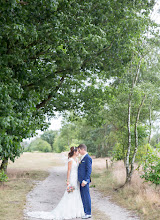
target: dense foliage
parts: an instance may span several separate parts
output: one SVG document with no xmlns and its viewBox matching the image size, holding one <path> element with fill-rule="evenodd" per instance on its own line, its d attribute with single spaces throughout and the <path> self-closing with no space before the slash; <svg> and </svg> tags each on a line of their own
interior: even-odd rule
<svg viewBox="0 0 160 220">
<path fill-rule="evenodd" d="M 30 152 L 34 151 L 45 152 L 51 152 L 52 150 L 51 146 L 48 142 L 41 139 L 41 138 L 37 138 L 31 142 L 27 148 L 25 148 L 25 151 L 29 151 Z"/>
<path fill-rule="evenodd" d="M 56 134 L 57 136 L 57 131 L 49 130 L 44 132 L 43 133 L 40 137 L 41 139 L 49 143 L 52 149 L 53 152 L 54 150 L 53 145 L 55 140 Z"/>
<path fill-rule="evenodd" d="M 84 1 L 82 0 L 75 1 L 65 0 L 37 0 L 33 1 L 9 0 L 7 1 L 1 0 L 0 35 L 0 63 L 1 67 L 0 72 L 0 115 L 0 159 L 7 161 L 9 159 L 14 160 L 22 151 L 20 143 L 22 139 L 32 136 L 37 129 L 46 130 L 45 115 L 54 116 L 54 111 L 75 110 L 82 111 L 92 108 L 95 112 L 101 105 L 96 98 L 100 93 L 102 88 L 95 85 L 98 79 L 106 79 L 112 76 L 121 76 L 126 66 L 131 59 L 135 46 L 135 42 L 148 30 L 150 22 L 149 15 L 150 11 L 154 5 L 154 1 L 142 0 L 131 1 L 95 0 Z M 96 107 L 93 107 L 92 97 L 96 102 Z M 108 90 L 104 95 L 108 96 Z M 88 86 L 93 85 L 91 90 Z M 86 105 L 86 98 L 89 103 Z M 89 95 L 93 92 L 94 95 Z"/>
<path fill-rule="evenodd" d="M 148 153 L 145 159 L 145 163 L 143 164 L 143 168 L 144 174 L 140 177 L 145 179 L 145 181 L 152 183 L 156 184 L 154 185 L 159 185 L 160 183 L 160 156 L 158 151 L 150 147 L 148 149 Z"/>
</svg>

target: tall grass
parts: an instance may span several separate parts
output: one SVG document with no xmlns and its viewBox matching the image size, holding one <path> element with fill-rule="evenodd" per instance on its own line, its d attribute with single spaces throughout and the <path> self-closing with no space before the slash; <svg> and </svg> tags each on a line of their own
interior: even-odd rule
<svg viewBox="0 0 160 220">
<path fill-rule="evenodd" d="M 114 189 L 116 189 L 123 185 L 125 181 L 125 169 L 124 165 L 122 161 L 117 161 L 119 162 L 114 163 L 113 167 L 108 170 L 105 169 L 103 164 L 99 177 L 95 177 L 97 176 L 94 174 L 98 172 L 97 168 L 93 169 L 93 174 L 92 183 L 106 195 L 112 195 L 113 200 L 117 203 L 127 208 L 138 212 L 141 218 L 141 219 L 150 220 L 159 220 L 160 218 L 160 187 L 154 188 L 156 187 L 148 183 L 144 183 L 144 181 L 140 178 L 141 172 L 142 171 L 136 171 L 134 172 L 131 184 L 126 186 L 125 187 L 115 191 Z M 98 158 L 97 161 L 96 163 L 98 163 Z"/>
</svg>

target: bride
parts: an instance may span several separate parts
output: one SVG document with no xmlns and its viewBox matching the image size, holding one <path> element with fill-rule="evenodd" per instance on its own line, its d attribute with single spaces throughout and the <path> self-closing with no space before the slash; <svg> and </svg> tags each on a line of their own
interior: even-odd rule
<svg viewBox="0 0 160 220">
<path fill-rule="evenodd" d="M 67 181 L 67 188 L 62 198 L 55 209 L 49 212 L 40 211 L 38 212 L 28 212 L 27 215 L 31 217 L 42 219 L 60 220 L 65 219 L 80 218 L 84 216 L 84 211 L 80 193 L 80 188 L 78 182 L 78 167 L 79 163 L 78 162 L 78 158 L 77 158 L 79 154 L 78 152 L 78 148 L 74 147 L 70 147 L 70 151 L 68 154 L 68 162 Z"/>
</svg>

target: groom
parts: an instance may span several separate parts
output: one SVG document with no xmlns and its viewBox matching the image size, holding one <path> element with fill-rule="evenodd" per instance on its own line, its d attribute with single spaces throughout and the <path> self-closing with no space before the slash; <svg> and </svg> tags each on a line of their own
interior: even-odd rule
<svg viewBox="0 0 160 220">
<path fill-rule="evenodd" d="M 90 177 L 92 170 L 92 160 L 90 156 L 88 155 L 87 150 L 87 146 L 85 144 L 81 144 L 78 146 L 78 150 L 79 152 L 82 156 L 81 161 L 78 168 L 78 180 L 80 183 L 80 189 L 82 201 L 84 209 L 85 215 L 82 219 L 86 219 L 91 218 L 91 199 L 89 189 L 89 184 L 91 181 Z"/>
</svg>

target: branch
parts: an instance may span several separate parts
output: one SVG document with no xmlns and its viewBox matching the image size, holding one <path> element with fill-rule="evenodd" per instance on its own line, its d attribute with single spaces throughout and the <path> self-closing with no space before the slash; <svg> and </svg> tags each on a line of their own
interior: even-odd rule
<svg viewBox="0 0 160 220">
<path fill-rule="evenodd" d="M 22 1 L 18 2 L 22 5 L 27 5 L 29 3 Z"/>
<path fill-rule="evenodd" d="M 137 82 L 140 70 L 142 58 L 143 58 L 142 56 L 138 64 L 136 73 L 135 77 L 133 81 L 133 84 L 132 89 L 133 89 Z"/>
<path fill-rule="evenodd" d="M 47 99 L 43 100 L 41 103 L 36 105 L 37 110 L 38 109 L 45 106 L 52 98 L 53 96 L 53 92 L 59 91 L 58 90 L 61 86 L 64 80 L 64 76 L 63 76 L 60 81 L 59 85 L 57 86 L 56 86 L 55 90 L 48 95 Z"/>
<path fill-rule="evenodd" d="M 107 51 L 112 47 L 113 43 L 112 41 L 111 43 L 107 48 L 103 48 L 103 50 L 99 51 L 96 55 L 96 57 L 103 53 L 103 52 Z"/>
<path fill-rule="evenodd" d="M 32 60 L 36 59 L 41 55 L 47 54 L 45 53 L 48 52 L 49 49 L 45 51 L 40 50 L 42 51 L 38 52 L 35 56 L 27 58 L 30 59 L 34 59 Z"/>
<path fill-rule="evenodd" d="M 93 55 L 91 58 L 85 59 L 81 67 L 81 69 L 83 69 L 85 65 L 88 61 L 91 61 L 89 60 L 93 58 L 92 57 L 96 57 L 100 55 L 104 52 L 108 50 L 112 47 L 113 43 L 112 41 L 111 44 L 106 48 L 104 48 L 100 51 L 95 54 L 93 54 Z"/>
<path fill-rule="evenodd" d="M 30 46 L 34 46 L 36 44 L 40 42 L 40 38 L 39 40 L 36 40 L 27 45 L 22 48 L 22 49 L 26 49 L 30 47 Z"/>
<path fill-rule="evenodd" d="M 53 75 L 54 73 L 54 75 L 58 73 L 63 73 L 67 71 L 71 71 L 73 69 L 65 69 L 57 71 L 56 71 L 53 73 L 48 75 L 45 77 L 38 80 L 37 79 L 35 83 L 31 83 L 27 85 L 22 86 L 23 90 L 25 88 L 27 88 L 38 85 L 41 81 L 44 82 L 44 80 L 48 79 L 54 76 Z"/>
<path fill-rule="evenodd" d="M 44 80 L 49 78 L 53 75 L 51 74 L 49 75 L 44 78 L 37 81 L 35 82 L 37 83 L 31 83 L 27 85 L 22 86 L 23 89 L 27 87 L 27 88 L 37 85 L 40 81 L 44 81 Z M 108 50 L 112 47 L 113 43 L 113 41 L 107 48 L 103 48 L 102 50 L 95 54 L 93 54 L 92 58 L 93 56 L 95 57 L 99 56 L 99 55 Z M 46 54 L 44 53 L 48 51 L 42 51 L 44 52 L 40 51 L 42 52 L 37 53 L 37 55 L 33 57 L 28 58 L 31 59 L 35 59 L 39 56 L 44 54 Z M 86 59 L 85 59 L 80 69 L 79 70 L 83 69 L 83 68 L 88 61 L 90 61 L 90 58 Z M 69 69 L 57 71 L 52 74 L 62 73 L 66 71 L 70 71 L 73 70 L 69 68 Z M 33 42 L 29 45 L 27 46 L 31 46 Z"/>
<path fill-rule="evenodd" d="M 152 127 L 152 122 L 151 121 L 152 117 L 151 119 L 152 115 L 152 103 L 153 99 L 151 99 L 149 109 L 149 133 L 148 142 L 150 145 L 151 139 L 151 134 L 152 128 L 151 130 Z"/>
</svg>

